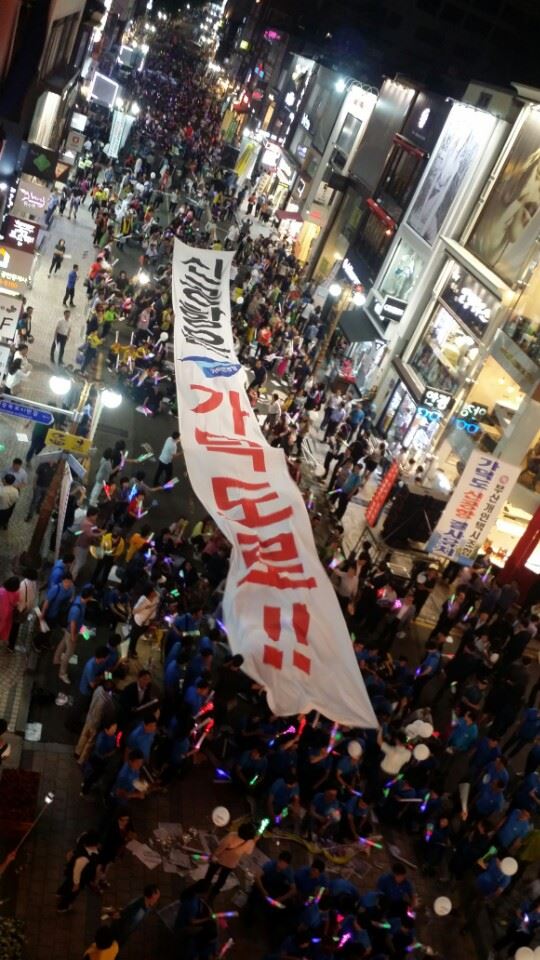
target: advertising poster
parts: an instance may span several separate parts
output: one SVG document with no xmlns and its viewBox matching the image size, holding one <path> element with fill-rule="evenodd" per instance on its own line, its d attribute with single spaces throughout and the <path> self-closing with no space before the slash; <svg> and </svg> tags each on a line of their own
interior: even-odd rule
<svg viewBox="0 0 540 960">
<path fill-rule="evenodd" d="M 244 656 L 244 671 L 264 687 L 271 710 L 279 716 L 318 711 L 338 723 L 371 728 L 378 725 L 357 664 L 351 640 L 333 588 L 317 554 L 307 510 L 300 491 L 291 478 L 283 450 L 267 445 L 245 391 L 246 376 L 234 350 L 230 313 L 229 278 L 233 254 L 189 247 L 176 240 L 173 261 L 173 298 L 175 317 L 175 365 L 182 444 L 192 489 L 214 519 L 233 548 L 223 602 L 224 624 L 232 650 Z"/>
<path fill-rule="evenodd" d="M 506 502 L 521 471 L 521 467 L 508 464 L 480 451 L 473 451 L 463 473 L 427 545 L 428 553 L 465 565 L 471 565 Z"/>
<path fill-rule="evenodd" d="M 433 244 L 470 169 L 478 160 L 495 126 L 496 118 L 459 104 L 455 104 L 445 125 L 434 154 L 408 216 L 409 225 L 429 244 Z"/>
<path fill-rule="evenodd" d="M 4 340 L 13 341 L 15 336 L 17 324 L 21 310 L 22 305 L 22 301 L 13 297 L 0 292 L 0 339 Z"/>
<path fill-rule="evenodd" d="M 540 111 L 533 108 L 523 124 L 512 147 L 505 163 L 487 199 L 480 216 L 468 242 L 469 248 L 487 265 L 508 283 L 512 284 L 519 280 L 530 258 L 540 231 Z"/>
</svg>

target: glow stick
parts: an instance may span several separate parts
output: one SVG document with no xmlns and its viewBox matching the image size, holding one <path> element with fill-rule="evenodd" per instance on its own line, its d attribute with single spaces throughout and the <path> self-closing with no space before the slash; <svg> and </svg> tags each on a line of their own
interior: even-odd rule
<svg viewBox="0 0 540 960">
<path fill-rule="evenodd" d="M 208 862 L 211 859 L 209 854 L 201 853 L 199 854 L 192 854 L 192 859 L 196 861 Z"/>
<path fill-rule="evenodd" d="M 261 822 L 257 832 L 257 836 L 261 836 L 270 824 L 270 819 L 268 818 L 264 818 Z"/>
<path fill-rule="evenodd" d="M 424 836 L 424 839 L 426 843 L 430 841 L 433 835 L 433 825 L 432 823 L 428 823 Z"/>
<path fill-rule="evenodd" d="M 268 896 L 266 897 L 265 898 L 266 902 L 271 906 L 278 909 L 285 909 L 285 905 L 278 901 Z"/>
<path fill-rule="evenodd" d="M 259 779 L 259 774 L 256 774 L 255 776 L 250 779 L 249 784 L 250 787 L 256 785 Z"/>
<path fill-rule="evenodd" d="M 218 953 L 218 960 L 220 960 L 230 949 L 234 944 L 234 938 L 229 938 Z"/>
<path fill-rule="evenodd" d="M 339 726 L 337 723 L 334 723 L 331 730 L 329 744 L 325 753 L 329 754 L 333 749 L 336 739 Z"/>
<path fill-rule="evenodd" d="M 214 726 L 214 721 L 210 720 L 201 736 L 194 746 L 194 751 L 199 751 L 202 744 L 204 740 Z"/>
<path fill-rule="evenodd" d="M 149 459 L 153 458 L 154 455 L 151 453 L 144 453 L 146 454 L 142 454 L 138 457 L 136 462 L 143 462 Z"/>
<path fill-rule="evenodd" d="M 340 949 L 352 938 L 352 934 L 350 932 L 346 932 L 340 939 L 338 945 L 338 949 Z"/>
<path fill-rule="evenodd" d="M 220 781 L 231 781 L 231 775 L 225 770 L 221 768 L 216 768 L 215 773 Z"/>
<path fill-rule="evenodd" d="M 359 837 L 357 842 L 379 849 L 383 849 L 383 845 L 367 838 Z"/>
<path fill-rule="evenodd" d="M 178 477 L 173 477 L 171 480 L 166 482 L 162 487 L 163 490 L 167 490 L 172 489 L 175 485 L 179 483 L 180 481 Z"/>
<path fill-rule="evenodd" d="M 212 913 L 212 919 L 231 918 L 238 917 L 239 915 L 238 911 L 226 911 L 224 912 Z"/>
<path fill-rule="evenodd" d="M 423 799 L 422 804 L 420 808 L 420 812 L 422 812 L 422 813 L 426 811 L 428 802 L 431 796 L 431 792 L 427 792 L 429 793 L 426 793 Z"/>
</svg>

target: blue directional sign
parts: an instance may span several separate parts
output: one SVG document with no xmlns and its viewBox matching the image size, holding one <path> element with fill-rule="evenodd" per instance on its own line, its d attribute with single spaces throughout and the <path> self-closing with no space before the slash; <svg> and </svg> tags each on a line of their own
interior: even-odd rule
<svg viewBox="0 0 540 960">
<path fill-rule="evenodd" d="M 46 425 L 51 425 L 54 421 L 53 415 L 49 412 L 37 409 L 22 402 L 15 400 L 0 399 L 0 414 L 3 414 L 23 419 L 30 420 Z"/>
</svg>

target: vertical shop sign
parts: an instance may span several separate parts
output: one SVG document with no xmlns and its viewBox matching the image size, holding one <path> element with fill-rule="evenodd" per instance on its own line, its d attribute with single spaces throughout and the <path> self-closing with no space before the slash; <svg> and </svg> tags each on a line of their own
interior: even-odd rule
<svg viewBox="0 0 540 960">
<path fill-rule="evenodd" d="M 497 518 L 503 505 L 508 498 L 522 468 L 509 464 L 476 450 L 471 454 L 464 471 L 428 543 L 428 553 L 465 565 L 471 565 Z"/>
</svg>

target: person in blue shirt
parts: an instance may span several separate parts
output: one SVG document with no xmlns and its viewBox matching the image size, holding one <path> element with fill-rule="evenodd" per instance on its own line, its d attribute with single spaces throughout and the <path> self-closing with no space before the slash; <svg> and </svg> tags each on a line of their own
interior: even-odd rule
<svg viewBox="0 0 540 960">
<path fill-rule="evenodd" d="M 505 765 L 504 759 L 501 756 L 497 757 L 486 766 L 482 774 L 481 781 L 484 784 L 497 780 L 502 781 L 505 789 L 509 783 L 510 775 Z"/>
<path fill-rule="evenodd" d="M 338 791 L 336 787 L 331 785 L 322 792 L 315 794 L 311 803 L 310 810 L 310 816 L 316 832 L 319 837 L 333 835 L 335 835 L 341 823 L 342 813 L 342 805 L 338 798 Z"/>
<path fill-rule="evenodd" d="M 540 776 L 536 771 L 525 776 L 519 788 L 516 792 L 513 799 L 514 804 L 521 809 L 527 810 L 533 815 L 537 814 L 540 810 Z"/>
<path fill-rule="evenodd" d="M 195 718 L 202 708 L 207 700 L 210 692 L 210 687 L 209 682 L 206 678 L 198 677 L 194 684 L 186 689 L 184 695 L 184 701 L 190 711 L 193 718 Z"/>
<path fill-rule="evenodd" d="M 354 464 L 342 484 L 337 499 L 337 504 L 335 508 L 335 516 L 341 521 L 351 500 L 360 487 L 362 479 L 361 472 L 362 468 L 360 464 Z"/>
<path fill-rule="evenodd" d="M 534 707 L 530 707 L 525 709 L 523 714 L 522 721 L 515 733 L 510 737 L 505 746 L 504 751 L 509 760 L 518 753 L 526 746 L 532 743 L 540 734 L 540 710 Z"/>
<path fill-rule="evenodd" d="M 433 824 L 427 823 L 424 835 L 424 841 L 423 854 L 425 867 L 424 871 L 427 875 L 434 873 L 435 869 L 440 865 L 451 846 L 450 829 L 450 824 L 448 818 L 444 816 L 440 816 Z"/>
<path fill-rule="evenodd" d="M 381 895 L 381 907 L 388 912 L 389 916 L 398 916 L 406 912 L 407 908 L 414 908 L 416 904 L 416 897 L 413 885 L 408 879 L 406 869 L 401 863 L 394 863 L 391 872 L 380 877 L 377 883 L 377 890 Z"/>
<path fill-rule="evenodd" d="M 199 632 L 203 618 L 203 610 L 201 608 L 191 613 L 185 613 L 176 615 L 170 629 L 167 634 L 165 640 L 165 657 L 167 658 L 171 647 L 178 641 L 184 642 L 189 642 L 189 636 Z"/>
<path fill-rule="evenodd" d="M 289 772 L 284 778 L 280 778 L 275 780 L 270 787 L 268 795 L 268 812 L 273 822 L 275 818 L 285 819 L 289 815 L 298 820 L 300 810 L 299 791 L 299 787 L 296 776 L 293 772 Z"/>
<path fill-rule="evenodd" d="M 85 665 L 80 679 L 79 690 L 83 697 L 90 698 L 97 684 L 100 677 L 103 676 L 108 656 L 108 648 L 104 645 L 97 648 L 93 657 L 88 660 Z"/>
<path fill-rule="evenodd" d="M 294 878 L 295 885 L 298 898 L 301 903 L 305 903 L 309 898 L 315 896 L 320 889 L 324 889 L 328 887 L 328 879 L 324 871 L 325 865 L 323 858 L 315 858 L 312 862 L 311 866 L 306 866 L 295 871 Z"/>
<path fill-rule="evenodd" d="M 239 781 L 246 789 L 255 790 L 260 789 L 263 784 L 266 775 L 268 763 L 262 746 L 257 745 L 248 750 L 244 751 L 241 755 L 238 762 L 235 767 L 235 774 Z"/>
<path fill-rule="evenodd" d="M 141 773 L 141 769 L 144 764 L 144 756 L 140 750 L 134 749 L 129 752 L 127 759 L 121 768 L 118 773 L 112 789 L 112 798 L 123 801 L 134 799 L 143 800 L 145 795 L 143 791 L 139 791 L 135 785 L 140 778 Z"/>
<path fill-rule="evenodd" d="M 466 753 L 473 745 L 478 737 L 478 729 L 474 716 L 471 711 L 466 711 L 462 717 L 459 717 L 451 732 L 448 742 L 448 747 L 451 748 L 451 752 L 460 753 Z"/>
<path fill-rule="evenodd" d="M 345 917 L 340 929 L 340 938 L 347 936 L 346 944 L 358 944 L 362 947 L 366 954 L 371 951 L 371 941 L 368 933 L 364 926 L 366 919 L 360 911 L 355 916 L 351 915 Z"/>
<path fill-rule="evenodd" d="M 370 816 L 370 808 L 362 796 L 351 795 L 345 804 L 345 808 L 346 820 L 344 824 L 345 831 L 347 835 L 357 841 L 360 836 L 366 838 L 372 831 Z"/>
<path fill-rule="evenodd" d="M 105 647 L 107 655 L 104 667 L 104 671 L 107 672 L 114 673 L 120 665 L 120 657 L 118 648 L 122 641 L 121 637 L 114 634 L 109 637 L 109 639 Z"/>
<path fill-rule="evenodd" d="M 277 908 L 268 903 L 267 897 L 284 905 L 290 904 L 295 895 L 294 874 L 291 865 L 292 857 L 289 851 L 283 850 L 276 859 L 267 861 L 255 877 L 254 883 L 249 893 L 245 909 L 245 918 L 248 924 L 252 922 L 255 912 L 262 909 L 269 918 L 277 918 Z"/>
<path fill-rule="evenodd" d="M 166 695 L 170 700 L 174 700 L 180 695 L 186 680 L 186 662 L 189 655 L 188 651 L 181 648 L 177 655 L 173 658 L 169 660 L 165 667 L 164 676 L 164 690 Z"/>
<path fill-rule="evenodd" d="M 476 887 L 478 891 L 484 899 L 492 899 L 501 895 L 511 882 L 511 877 L 504 874 L 501 869 L 501 861 L 495 856 L 489 860 L 486 868 L 476 879 Z"/>
<path fill-rule="evenodd" d="M 149 762 L 157 730 L 157 723 L 156 718 L 152 713 L 143 719 L 131 732 L 127 740 L 127 748 L 130 750 L 137 750 L 142 753 L 145 763 Z"/>
<path fill-rule="evenodd" d="M 188 687 L 192 685 L 199 676 L 210 675 L 212 667 L 213 655 L 213 649 L 203 648 L 203 650 L 190 657 L 187 667 L 186 672 L 185 682 Z"/>
<path fill-rule="evenodd" d="M 540 739 L 536 738 L 535 742 L 527 756 L 525 767 L 525 774 L 528 774 L 536 770 L 540 764 Z"/>
<path fill-rule="evenodd" d="M 478 775 L 487 765 L 501 755 L 501 751 L 498 738 L 488 736 L 484 736 L 475 743 L 473 753 L 470 762 L 471 767 L 474 773 Z"/>
<path fill-rule="evenodd" d="M 499 844 L 509 855 L 513 855 L 519 848 L 528 834 L 532 831 L 531 814 L 526 810 L 515 808 L 508 815 L 506 819 L 498 831 L 495 838 L 495 843 Z"/>
<path fill-rule="evenodd" d="M 296 773 L 298 758 L 298 752 L 296 748 L 295 736 L 293 734 L 289 739 L 281 738 L 275 746 L 273 750 L 269 752 L 268 759 L 268 769 L 269 777 L 272 781 L 281 777 L 285 778 L 291 773 Z"/>
<path fill-rule="evenodd" d="M 78 264 L 74 264 L 72 270 L 69 272 L 67 277 L 65 294 L 62 302 L 64 306 L 67 306 L 69 299 L 69 304 L 71 307 L 75 307 L 74 298 L 75 289 L 78 277 Z"/>
<path fill-rule="evenodd" d="M 93 785 L 100 779 L 104 772 L 109 760 L 115 754 L 117 747 L 117 732 L 118 728 L 116 722 L 112 722 L 103 727 L 98 734 L 91 754 L 85 769 L 85 774 L 83 782 L 81 786 L 81 796 L 87 796 Z"/>
<path fill-rule="evenodd" d="M 47 583 L 47 590 L 59 583 L 69 574 L 71 578 L 71 566 L 74 560 L 74 554 L 69 553 L 55 561 L 49 575 Z"/>
<path fill-rule="evenodd" d="M 78 637 L 84 621 L 86 606 L 92 599 L 94 595 L 94 588 L 89 585 L 83 587 L 80 593 L 72 602 L 67 615 L 67 627 L 63 634 L 62 638 L 56 648 L 52 663 L 59 666 L 59 677 L 65 684 L 71 684 L 67 672 L 69 661 L 75 652 Z"/>
<path fill-rule="evenodd" d="M 49 587 L 47 591 L 46 596 L 41 608 L 41 618 L 44 619 L 49 627 L 56 625 L 62 617 L 62 614 L 66 614 L 75 595 L 75 589 L 72 577 L 70 573 L 63 573 L 60 580 Z"/>
<path fill-rule="evenodd" d="M 415 677 L 413 689 L 413 697 L 417 701 L 425 685 L 438 674 L 441 666 L 441 653 L 434 641 L 428 641 L 425 648 L 426 655 L 415 672 Z"/>
<path fill-rule="evenodd" d="M 504 782 L 501 780 L 494 780 L 481 785 L 476 795 L 473 805 L 473 814 L 481 818 L 490 818 L 502 813 L 505 805 L 504 790 Z"/>
</svg>

